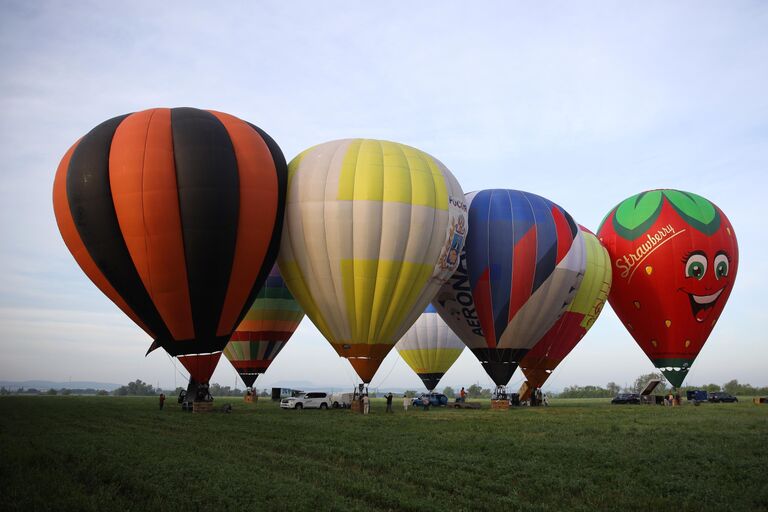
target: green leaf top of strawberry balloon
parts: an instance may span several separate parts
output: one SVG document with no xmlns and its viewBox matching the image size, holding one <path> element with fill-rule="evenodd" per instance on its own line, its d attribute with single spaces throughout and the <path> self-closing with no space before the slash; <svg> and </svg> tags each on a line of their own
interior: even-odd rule
<svg viewBox="0 0 768 512">
<path fill-rule="evenodd" d="M 621 202 L 613 211 L 612 225 L 616 233 L 623 238 L 629 240 L 634 240 L 641 236 L 655 223 L 661 211 L 664 199 L 666 199 L 678 215 L 692 227 L 707 235 L 712 235 L 719 229 L 721 221 L 717 208 L 708 200 L 694 193 L 670 189 L 645 191 Z M 601 223 L 600 229 L 610 214 Z"/>
</svg>

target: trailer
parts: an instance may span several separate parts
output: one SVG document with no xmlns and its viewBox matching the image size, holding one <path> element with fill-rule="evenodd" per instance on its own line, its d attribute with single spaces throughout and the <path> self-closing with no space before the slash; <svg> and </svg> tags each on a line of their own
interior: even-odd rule
<svg viewBox="0 0 768 512">
<path fill-rule="evenodd" d="M 640 403 L 650 405 L 664 405 L 664 397 L 660 395 L 653 395 L 652 393 L 655 389 L 662 381 L 659 379 L 650 379 L 640 394 Z"/>
<path fill-rule="evenodd" d="M 459 409 L 480 409 L 481 407 L 480 403 L 475 402 L 471 402 L 461 401 L 460 399 L 456 399 L 453 403 L 449 404 L 451 407 Z"/>
</svg>

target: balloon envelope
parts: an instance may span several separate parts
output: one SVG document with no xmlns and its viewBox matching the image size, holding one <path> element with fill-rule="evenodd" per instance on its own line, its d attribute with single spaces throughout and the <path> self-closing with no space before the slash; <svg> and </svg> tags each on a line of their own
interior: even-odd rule
<svg viewBox="0 0 768 512">
<path fill-rule="evenodd" d="M 653 363 L 676 388 L 680 386 L 720 315 L 731 292 L 738 268 L 738 246 L 734 230 L 725 214 L 710 201 L 693 193 L 670 189 L 646 191 L 626 199 L 608 213 L 597 234 L 610 255 L 613 271 L 613 283 L 609 297 L 610 304 L 630 333 Z"/>
<path fill-rule="evenodd" d="M 263 282 L 276 257 L 281 230 L 286 172 L 283 155 L 272 139 L 260 129 L 226 113 L 185 108 L 166 109 L 160 108 L 116 117 L 97 126 L 72 146 L 60 163 L 54 183 L 53 198 L 56 219 L 64 241 L 83 271 L 109 298 L 155 340 L 154 347 L 161 346 L 172 355 L 211 354 L 192 365 L 198 381 L 207 381 L 224 346 Z"/>
<path fill-rule="evenodd" d="M 555 203 L 534 194 L 513 190 L 493 189 L 468 194 L 469 214 L 468 237 L 459 267 L 448 283 L 441 288 L 433 302 L 440 315 L 477 357 L 496 385 L 506 385 L 523 357 L 554 323 L 567 308 L 577 290 L 585 269 L 585 250 L 583 240 L 572 217 Z"/>
<path fill-rule="evenodd" d="M 424 312 L 408 330 L 396 346 L 399 354 L 422 380 L 429 391 L 433 391 L 437 386 L 440 380 L 461 354 L 465 347 L 464 343 L 460 339 L 440 317 L 434 307 L 430 303 Z"/>
<path fill-rule="evenodd" d="M 610 290 L 612 277 L 610 260 L 606 250 L 595 236 L 583 226 L 579 226 L 586 247 L 586 266 L 584 276 L 573 300 L 567 310 L 526 355 L 521 362 L 520 366 L 530 386 L 540 388 L 559 364 L 574 348 L 592 326 L 601 312 Z"/>
<path fill-rule="evenodd" d="M 434 294 L 456 268 L 466 232 L 466 207 L 460 186 L 448 169 L 435 158 L 419 150 L 392 142 L 366 139 L 347 139 L 325 143 L 306 150 L 290 163 L 285 223 L 279 260 L 280 270 L 289 288 L 308 316 L 341 356 L 347 358 L 363 381 L 369 383 L 381 361 L 421 313 Z"/>
<path fill-rule="evenodd" d="M 224 354 L 236 370 L 246 386 L 252 387 L 258 375 L 264 373 L 295 331 L 305 315 L 285 285 L 277 267 L 275 264 L 243 320 L 234 331 L 230 341 L 224 350 Z"/>
</svg>

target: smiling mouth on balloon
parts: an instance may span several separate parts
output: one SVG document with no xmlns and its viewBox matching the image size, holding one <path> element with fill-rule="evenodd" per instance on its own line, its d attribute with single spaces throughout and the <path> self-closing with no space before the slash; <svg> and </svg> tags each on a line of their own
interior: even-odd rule
<svg viewBox="0 0 768 512">
<path fill-rule="evenodd" d="M 697 322 L 704 322 L 708 316 L 724 289 L 722 288 L 711 295 L 697 295 L 690 293 L 688 293 L 693 315 Z"/>
</svg>

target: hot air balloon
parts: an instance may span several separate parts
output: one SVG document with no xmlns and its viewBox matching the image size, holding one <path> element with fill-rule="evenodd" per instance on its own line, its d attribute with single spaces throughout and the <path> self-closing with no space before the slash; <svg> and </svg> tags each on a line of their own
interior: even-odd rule
<svg viewBox="0 0 768 512">
<path fill-rule="evenodd" d="M 243 320 L 233 333 L 230 341 L 224 349 L 224 353 L 247 387 L 251 388 L 259 374 L 264 373 L 274 359 L 281 351 L 304 317 L 304 313 L 287 288 L 275 264 Z"/>
<path fill-rule="evenodd" d="M 277 144 L 262 130 L 229 114 L 188 108 L 160 108 L 119 116 L 100 124 L 75 143 L 63 157 L 55 177 L 53 192 L 54 210 L 61 235 L 82 270 L 106 295 L 154 340 L 152 348 L 161 347 L 181 360 L 191 374 L 191 382 L 207 383 L 235 326 L 240 322 L 276 259 L 282 224 L 286 175 L 285 161 Z"/>
<path fill-rule="evenodd" d="M 430 303 L 423 313 L 409 329 L 396 345 L 399 354 L 422 380 L 429 391 L 433 391 L 437 386 L 440 380 L 461 354 L 464 349 L 465 345 L 440 317 L 434 307 Z"/>
<path fill-rule="evenodd" d="M 598 231 L 598 237 L 608 250 L 613 267 L 613 283 L 608 300 L 619 318 L 642 349 L 673 386 L 680 386 L 718 319 L 731 292 L 738 268 L 738 246 L 734 230 L 725 214 L 710 201 L 696 194 L 672 189 L 646 191 L 626 199 L 609 212 Z"/>
<path fill-rule="evenodd" d="M 419 316 L 434 294 L 456 268 L 466 232 L 466 209 L 462 190 L 450 171 L 435 158 L 417 149 L 393 142 L 365 139 L 347 139 L 324 143 L 304 151 L 289 164 L 285 225 L 279 257 L 279 267 L 288 287 L 305 312 L 341 357 L 348 359 L 364 383 L 369 383 L 384 357 Z"/>
<path fill-rule="evenodd" d="M 582 226 L 579 226 L 586 247 L 586 268 L 583 278 L 574 298 L 567 310 L 526 355 L 519 364 L 527 380 L 526 392 L 536 388 L 541 388 L 552 372 L 584 336 L 594 323 L 601 312 L 610 290 L 612 277 L 610 260 L 607 251 L 590 231 Z M 521 393 L 520 400 L 528 400 L 527 396 Z"/>
<path fill-rule="evenodd" d="M 497 387 L 497 393 L 505 393 L 504 388 L 524 356 L 565 311 L 575 295 L 584 273 L 586 256 L 583 238 L 571 216 L 559 206 L 538 195 L 520 191 L 493 189 L 466 194 L 469 207 L 468 236 L 459 267 L 450 280 L 440 290 L 432 302 L 440 315 L 477 357 Z"/>
</svg>

